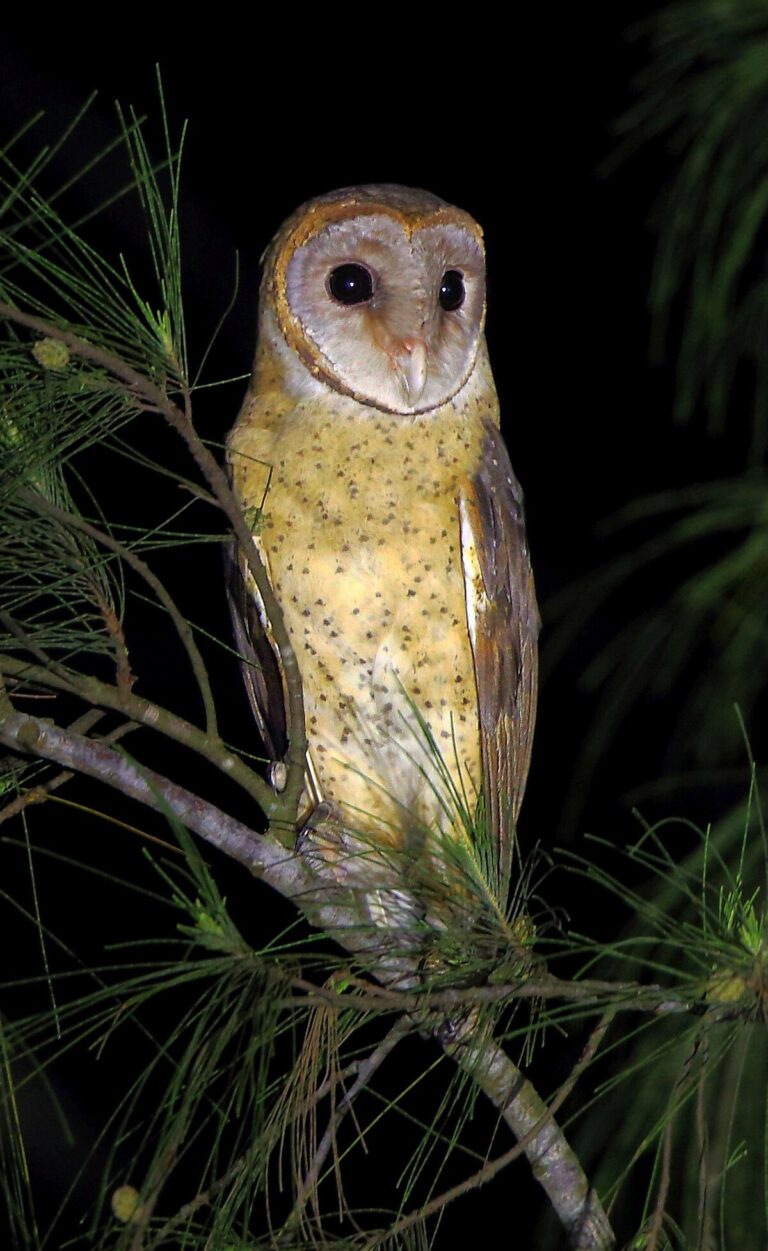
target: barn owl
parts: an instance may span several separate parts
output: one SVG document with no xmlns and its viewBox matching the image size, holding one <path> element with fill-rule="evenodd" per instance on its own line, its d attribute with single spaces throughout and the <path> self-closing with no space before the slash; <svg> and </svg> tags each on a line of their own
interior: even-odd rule
<svg viewBox="0 0 768 1251">
<path fill-rule="evenodd" d="M 282 226 L 265 255 L 257 351 L 250 388 L 227 444 L 230 474 L 285 620 L 301 671 L 308 747 L 300 826 L 353 831 L 382 852 L 402 850 L 411 864 L 430 865 L 438 873 L 442 847 L 472 843 L 472 815 L 481 803 L 502 862 L 508 863 L 529 763 L 536 694 L 538 621 L 518 484 L 499 433 L 498 403 L 484 342 L 485 280 L 482 230 L 469 215 L 426 192 L 390 184 L 340 190 L 305 203 Z M 278 786 L 287 732 L 285 684 L 267 615 L 255 584 L 241 562 L 234 578 L 233 612 L 251 700 Z"/>
</svg>

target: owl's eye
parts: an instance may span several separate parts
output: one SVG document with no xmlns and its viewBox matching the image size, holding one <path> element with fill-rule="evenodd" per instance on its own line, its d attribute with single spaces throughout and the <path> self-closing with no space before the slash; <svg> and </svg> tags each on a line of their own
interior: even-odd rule
<svg viewBox="0 0 768 1251">
<path fill-rule="evenodd" d="M 359 264 L 351 263 L 345 263 L 332 270 L 328 278 L 328 289 L 333 298 L 343 305 L 353 305 L 369 301 L 373 294 L 373 284 L 372 277 L 368 269 Z"/>
<path fill-rule="evenodd" d="M 439 293 L 439 301 L 442 308 L 446 311 L 453 311 L 459 308 L 463 302 L 465 294 L 463 276 L 458 270 L 447 270 L 442 277 Z"/>
</svg>

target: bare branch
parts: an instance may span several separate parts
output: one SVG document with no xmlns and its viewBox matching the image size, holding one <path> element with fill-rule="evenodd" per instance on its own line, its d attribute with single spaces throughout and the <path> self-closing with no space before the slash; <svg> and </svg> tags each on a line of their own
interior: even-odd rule
<svg viewBox="0 0 768 1251">
<path fill-rule="evenodd" d="M 61 729 L 42 720 L 15 712 L 7 715 L 0 722 L 0 742 L 11 750 L 40 757 L 99 780 L 155 810 L 176 817 L 188 828 L 266 880 L 288 897 L 297 898 L 307 890 L 308 873 L 301 860 L 268 835 L 260 835 L 201 798 L 149 769 L 142 767 L 108 745 Z"/>
<path fill-rule="evenodd" d="M 363 951 L 370 967 L 387 972 L 388 946 L 384 936 L 362 918 L 359 895 L 338 885 L 333 872 L 286 848 L 271 831 L 261 835 L 196 794 L 132 760 L 105 744 L 64 730 L 40 719 L 11 711 L 0 719 L 0 743 L 14 751 L 39 757 L 98 780 L 158 812 L 177 818 L 190 830 L 248 868 L 300 908 L 312 924 L 329 932 L 350 951 Z M 0 687 L 0 712 L 4 706 Z"/>
<path fill-rule="evenodd" d="M 184 413 L 174 405 L 163 411 L 167 421 L 182 437 L 225 514 L 256 583 L 270 623 L 272 635 L 280 655 L 288 692 L 290 735 L 287 755 L 288 773 L 282 801 L 295 820 L 304 780 L 307 747 L 304 708 L 303 685 L 297 658 L 282 613 L 239 503 L 232 490 L 225 472 L 194 430 L 189 414 L 188 404 Z"/>
<path fill-rule="evenodd" d="M 607 1251 L 615 1245 L 615 1239 L 604 1211 L 596 1194 L 591 1188 L 578 1159 L 554 1120 L 553 1110 L 547 1107 L 530 1082 L 488 1033 L 471 1026 L 467 1035 L 459 1042 L 444 1043 L 444 1050 L 456 1063 L 487 1095 L 524 1148 L 534 1175 L 545 1191 L 564 1228 L 575 1251 Z"/>
<path fill-rule="evenodd" d="M 243 1154 L 237 1158 L 223 1176 L 213 1181 L 207 1189 L 198 1193 L 173 1214 L 153 1237 L 150 1246 L 160 1246 L 173 1230 L 203 1207 L 208 1207 L 217 1196 L 230 1184 L 234 1182 L 248 1164 L 248 1154 Z M 371 1056 L 359 1061 L 354 1061 L 317 1087 L 312 1096 L 314 1102 L 318 1103 L 332 1092 L 334 1088 L 349 1078 L 357 1076 L 364 1068 L 368 1069 L 368 1078 L 373 1074 L 369 1067 L 374 1054 L 378 1053 L 379 1048 Z M 356 1081 L 345 1098 L 353 1098 L 357 1091 Z M 380 1046 L 383 1047 L 387 1041 L 386 1037 Z"/>
<path fill-rule="evenodd" d="M 286 832 L 278 826 L 262 836 L 192 792 L 97 741 L 71 733 L 41 719 L 14 712 L 7 698 L 0 706 L 12 709 L 0 718 L 0 742 L 15 752 L 30 754 L 97 779 L 157 811 L 176 817 L 189 829 L 247 867 L 300 907 L 312 924 L 327 931 L 349 951 L 362 953 L 368 968 L 383 978 L 402 977 L 405 965 L 413 974 L 415 967 L 412 957 L 392 953 L 393 935 L 370 924 L 359 887 L 338 881 L 335 864 L 289 851 L 279 839 Z M 6 666 L 32 680 L 45 681 L 45 671 L 0 657 L 0 674 Z M 133 717 L 144 724 L 158 725 L 158 715 L 171 716 L 149 704 L 152 715 Z M 116 706 L 122 711 L 134 709 L 134 696 Z M 360 865 L 352 858 L 353 869 Z"/>
<path fill-rule="evenodd" d="M 372 1241 L 366 1244 L 366 1251 L 394 1239 L 407 1229 L 442 1210 L 455 1200 L 487 1183 L 527 1150 L 541 1127 L 538 1123 L 510 1149 L 455 1186 L 435 1197 L 417 1210 L 400 1219 L 386 1232 L 376 1235 Z M 611 1015 L 607 1013 L 592 1032 L 579 1060 L 568 1078 L 546 1110 L 547 1117 L 554 1117 L 573 1089 L 582 1073 L 591 1061 L 610 1023 Z"/>
<path fill-rule="evenodd" d="M 14 799 L 0 809 L 0 824 L 16 815 L 29 805 L 42 802 L 76 775 L 72 770 L 64 770 L 51 778 L 46 782 L 24 790 Z M 76 734 L 86 735 L 105 715 L 99 710 L 94 709 L 84 714 L 69 726 L 69 731 Z M 129 722 L 121 725 L 101 737 L 100 741 L 113 744 L 137 726 Z"/>
<path fill-rule="evenodd" d="M 65 665 L 58 662 L 43 649 L 30 640 L 21 624 L 14 619 L 12 615 L 6 612 L 0 612 L 0 623 L 7 629 L 9 634 L 18 640 L 28 652 L 38 660 L 39 664 L 56 676 L 63 682 L 68 682 L 70 675 Z"/>
<path fill-rule="evenodd" d="M 247 1156 L 243 1155 L 238 1158 L 222 1177 L 215 1180 L 205 1191 L 201 1191 L 179 1209 L 171 1218 L 166 1221 L 152 1238 L 149 1247 L 161 1246 L 168 1237 L 178 1226 L 191 1217 L 201 1208 L 210 1206 L 215 1198 L 231 1184 L 235 1182 L 247 1164 Z"/>
<path fill-rule="evenodd" d="M 722 1020 L 721 1006 L 690 998 L 676 997 L 668 988 L 631 982 L 615 982 L 592 980 L 569 982 L 552 975 L 544 975 L 533 981 L 523 980 L 500 984 L 432 990 L 425 987 L 419 991 L 376 984 L 361 978 L 349 978 L 350 984 L 366 996 L 373 1009 L 423 1013 L 424 1009 L 449 1015 L 467 1007 L 516 1000 L 561 1000 L 579 1003 L 586 1012 L 590 1010 L 633 1011 L 662 1015 L 691 1013 L 698 1016 L 707 1012 Z M 328 987 L 319 986 L 305 979 L 295 978 L 292 983 L 296 989 L 338 1006 L 349 1005 L 349 999 Z M 750 1002 L 741 1012 L 747 1020 L 753 1010 Z M 729 1017 L 734 1016 L 733 1006 L 729 1004 Z"/>
<path fill-rule="evenodd" d="M 107 601 L 93 588 L 93 594 L 101 615 L 107 635 L 111 643 L 115 659 L 116 685 L 117 689 L 122 692 L 130 692 L 135 681 L 135 677 L 131 671 L 128 648 L 122 623 L 112 605 Z"/>
</svg>

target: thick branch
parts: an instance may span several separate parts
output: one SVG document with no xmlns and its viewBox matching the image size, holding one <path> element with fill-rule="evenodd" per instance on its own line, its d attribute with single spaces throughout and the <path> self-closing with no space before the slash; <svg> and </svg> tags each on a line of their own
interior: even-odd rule
<svg viewBox="0 0 768 1251">
<path fill-rule="evenodd" d="M 397 949 L 397 937 L 372 925 L 365 909 L 365 896 L 356 885 L 338 881 L 335 863 L 289 851 L 272 834 L 260 835 L 199 796 L 151 770 L 139 765 L 103 743 L 71 733 L 42 720 L 12 711 L 6 696 L 7 715 L 0 717 L 0 742 L 15 752 L 33 755 L 101 781 L 125 795 L 161 813 L 175 816 L 190 830 L 241 863 L 300 908 L 311 924 L 327 932 L 348 951 L 360 953 L 368 969 L 381 979 L 411 985 L 417 978 L 418 942 L 410 935 L 411 954 Z"/>
<path fill-rule="evenodd" d="M 420 1208 L 401 1218 L 388 1230 L 382 1234 L 375 1235 L 373 1240 L 366 1244 L 366 1251 L 392 1240 L 409 1228 L 423 1221 L 429 1216 L 443 1211 L 450 1203 L 487 1183 L 527 1151 L 530 1142 L 534 1139 L 538 1125 L 503 1154 L 487 1162 L 476 1172 L 448 1190 L 432 1198 Z M 577 1064 L 547 1109 L 548 1115 L 553 1118 L 570 1094 L 586 1067 L 590 1064 L 605 1033 L 612 1013 L 604 1016 L 592 1033 Z"/>
<path fill-rule="evenodd" d="M 348 951 L 364 951 L 368 967 L 384 976 L 388 973 L 389 952 L 384 937 L 364 920 L 359 897 L 353 890 L 339 886 L 332 867 L 287 850 L 272 834 L 260 835 L 214 805 L 150 769 L 136 763 L 104 743 L 63 730 L 46 721 L 13 711 L 0 683 L 0 743 L 17 753 L 32 755 L 99 780 L 152 809 L 180 820 L 186 827 L 246 867 L 292 901 L 305 913 L 310 923 L 331 933 Z"/>
<path fill-rule="evenodd" d="M 74 770 L 63 770 L 45 782 L 24 790 L 0 809 L 0 824 L 11 818 L 31 804 L 42 802 L 75 776 Z M 69 726 L 69 732 L 81 735 L 87 734 L 104 716 L 103 712 L 94 709 L 84 714 Z M 100 742 L 113 743 L 122 738 L 133 729 L 137 728 L 133 723 L 125 722 L 104 735 L 100 736 Z"/>
<path fill-rule="evenodd" d="M 105 743 L 75 734 L 24 714 L 12 712 L 0 721 L 0 743 L 16 752 L 33 755 L 101 781 L 154 810 L 177 818 L 188 828 L 269 882 L 288 897 L 297 898 L 307 890 L 308 874 L 301 860 L 268 835 L 260 835 L 193 793 L 152 771 L 137 764 Z"/>
<path fill-rule="evenodd" d="M 524 1075 L 487 1032 L 470 1032 L 460 1043 L 444 1043 L 444 1050 L 455 1062 L 489 1097 L 518 1140 L 526 1140 L 525 1151 L 534 1175 L 543 1187 L 567 1234 L 574 1251 L 607 1251 L 615 1245 L 615 1239 L 604 1211 L 597 1196 L 590 1186 L 578 1159 L 556 1123 L 550 1110 Z"/>
</svg>

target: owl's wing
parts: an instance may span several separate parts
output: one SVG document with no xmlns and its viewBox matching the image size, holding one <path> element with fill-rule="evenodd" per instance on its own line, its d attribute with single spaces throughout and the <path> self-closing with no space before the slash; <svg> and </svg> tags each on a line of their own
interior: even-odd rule
<svg viewBox="0 0 768 1251">
<path fill-rule="evenodd" d="M 247 692 L 258 728 L 270 760 L 281 761 L 287 749 L 288 735 L 286 685 L 278 651 L 274 643 L 271 627 L 261 596 L 236 543 L 225 546 L 225 569 L 229 603 L 234 627 L 235 639 Z M 254 540 L 268 575 L 269 569 L 266 556 L 256 534 Z"/>
<path fill-rule="evenodd" d="M 536 703 L 538 664 L 537 640 L 539 621 L 525 531 L 522 496 L 498 429 L 488 421 L 479 469 L 460 497 L 461 537 L 467 616 L 476 678 L 485 794 L 488 824 L 499 840 L 502 866 L 509 866 L 515 829 L 529 768 Z"/>
</svg>

